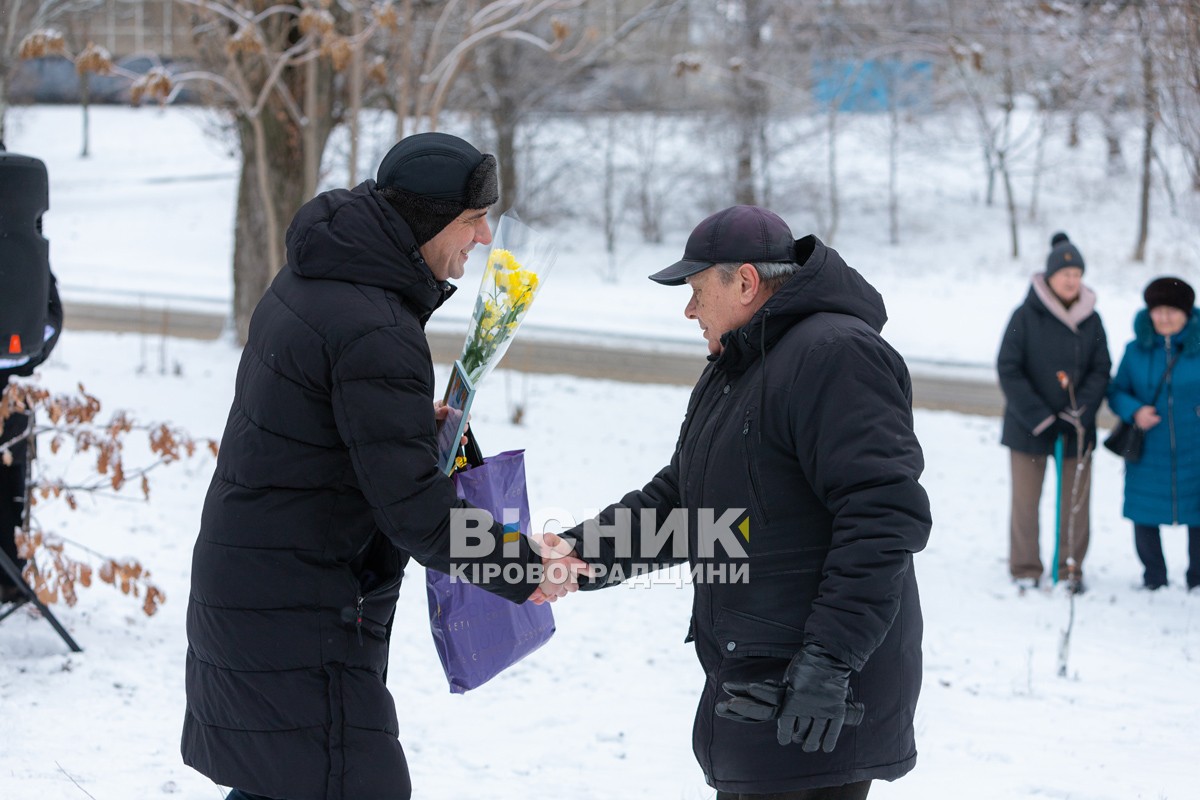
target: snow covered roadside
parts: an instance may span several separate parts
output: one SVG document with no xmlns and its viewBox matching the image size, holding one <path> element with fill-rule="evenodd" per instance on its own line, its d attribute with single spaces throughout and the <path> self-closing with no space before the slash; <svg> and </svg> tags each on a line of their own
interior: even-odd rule
<svg viewBox="0 0 1200 800">
<path fill-rule="evenodd" d="M 925 613 L 925 686 L 917 714 L 919 765 L 908 778 L 872 789 L 878 798 L 1188 798 L 1194 794 L 1195 687 L 1200 676 L 1200 598 L 1180 589 L 1187 554 L 1179 530 L 1164 535 L 1173 586 L 1153 595 L 1132 590 L 1140 579 L 1128 524 L 1120 516 L 1121 466 L 1105 451 L 1096 458 L 1092 545 L 1085 567 L 1092 590 L 1078 600 L 1068 680 L 1055 677 L 1057 647 L 1068 604 L 1059 592 L 1016 597 L 1006 578 L 1007 460 L 998 440 L 998 421 L 939 412 L 917 413 L 935 519 L 930 548 L 916 559 Z M 691 593 L 662 581 L 650 588 L 618 588 L 556 604 L 559 632 L 540 652 L 466 697 L 449 695 L 430 639 L 421 569 L 414 566 L 400 595 L 389 680 L 397 704 L 417 798 L 516 798 L 549 791 L 580 798 L 711 798 L 690 752 L 691 718 L 701 676 L 690 647 L 683 644 Z M 153 474 L 151 502 L 88 500 L 74 513 L 44 503 L 37 510 L 47 527 L 109 555 L 139 557 L 168 596 L 158 616 L 146 619 L 135 602 L 102 585 L 83 591 L 77 607 L 55 609 L 86 652 L 71 655 L 48 625 L 23 611 L 0 625 L 0 796 L 17 800 L 114 800 L 163 796 L 218 800 L 218 788 L 179 762 L 178 739 L 183 707 L 184 624 L 190 553 L 213 460 L 205 456 Z M 546 514 L 553 505 L 579 516 L 649 478 L 669 455 L 688 392 L 683 389 L 497 373 L 473 408 L 474 425 L 486 451 L 526 447 L 532 505 Z M 169 375 L 157 374 L 159 339 L 77 333 L 64 338 L 42 374 L 44 384 L 66 392 L 79 380 L 105 403 L 105 413 L 124 407 L 143 420 L 171 420 L 198 436 L 221 434 L 238 353 L 229 343 L 165 342 Z M 526 425 L 508 425 L 506 403 L 527 397 Z"/>
</svg>

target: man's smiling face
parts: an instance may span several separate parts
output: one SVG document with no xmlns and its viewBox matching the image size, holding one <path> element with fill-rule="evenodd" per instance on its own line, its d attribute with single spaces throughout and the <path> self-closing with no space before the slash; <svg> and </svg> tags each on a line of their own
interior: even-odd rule
<svg viewBox="0 0 1200 800">
<path fill-rule="evenodd" d="M 418 249 L 437 281 L 462 278 L 469 252 L 477 244 L 489 244 L 493 239 L 487 220 L 487 208 L 466 210 Z"/>
</svg>

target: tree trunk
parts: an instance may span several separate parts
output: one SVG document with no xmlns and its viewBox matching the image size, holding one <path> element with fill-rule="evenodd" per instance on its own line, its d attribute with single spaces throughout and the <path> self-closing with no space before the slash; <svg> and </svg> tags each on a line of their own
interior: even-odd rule
<svg viewBox="0 0 1200 800">
<path fill-rule="evenodd" d="M 1122 175 L 1125 171 L 1125 164 L 1119 131 L 1106 119 L 1104 135 L 1107 147 L 1106 154 L 1106 174 L 1111 177 Z"/>
<path fill-rule="evenodd" d="M 987 177 L 987 182 L 985 198 L 985 206 L 990 207 L 994 204 L 994 195 L 996 171 L 995 162 L 993 158 L 993 147 L 991 143 L 984 143 L 983 152 Z"/>
<path fill-rule="evenodd" d="M 1067 144 L 1069 148 L 1074 149 L 1078 148 L 1081 142 L 1079 123 L 1079 113 L 1073 110 L 1070 115 L 1068 123 L 1068 129 Z"/>
<path fill-rule="evenodd" d="M 347 182 L 350 187 L 359 184 L 358 169 L 360 128 L 364 77 L 363 47 L 355 47 L 352 53 L 349 68 L 349 97 L 348 106 L 349 146 Z M 352 36 L 356 38 L 362 33 L 362 14 L 355 3 L 350 10 L 352 17 Z"/>
<path fill-rule="evenodd" d="M 823 238 L 826 244 L 832 245 L 835 241 L 840 219 L 840 204 L 837 171 L 837 109 L 835 104 L 830 106 L 828 114 L 828 153 L 827 162 L 828 168 L 830 220 L 828 228 Z"/>
<path fill-rule="evenodd" d="M 734 84 L 737 97 L 734 110 L 736 128 L 734 194 L 736 204 L 758 205 L 759 198 L 755 180 L 757 175 L 765 175 L 768 169 L 766 147 L 766 123 L 767 101 L 765 89 L 759 81 L 745 78 L 743 69 L 736 74 Z"/>
<path fill-rule="evenodd" d="M 607 256 L 607 268 L 601 276 L 606 283 L 616 283 L 618 275 L 618 262 L 616 256 L 616 248 L 620 209 L 617 192 L 615 156 L 617 132 L 616 114 L 610 111 L 607 115 L 607 121 L 604 148 L 602 191 L 603 197 L 602 208 L 605 249 Z"/>
<path fill-rule="evenodd" d="M 493 117 L 496 139 L 496 153 L 500 182 L 500 198 L 497 209 L 500 214 L 515 207 L 520 213 L 520 186 L 516 164 L 516 122 L 511 116 L 500 114 Z"/>
<path fill-rule="evenodd" d="M 888 88 L 888 103 L 889 121 L 888 154 L 889 163 L 888 174 L 888 200 L 889 242 L 893 247 L 900 243 L 899 233 L 898 212 L 899 203 L 898 194 L 898 162 L 900 119 L 896 94 L 898 88 L 895 81 L 890 81 Z"/>
<path fill-rule="evenodd" d="M 80 87 L 80 104 L 82 116 L 82 141 L 80 158 L 88 158 L 90 154 L 90 75 L 86 72 L 79 75 Z"/>
<path fill-rule="evenodd" d="M 238 188 L 233 259 L 235 323 L 239 342 L 245 344 L 252 313 L 275 274 L 283 267 L 285 257 L 284 236 L 294 214 L 311 196 L 306 170 L 296 168 L 305 161 L 300 147 L 306 139 L 314 140 L 296 127 L 291 118 L 269 106 L 260 118 L 262 125 L 262 141 L 268 155 L 264 163 L 259 163 L 260 151 L 251 120 L 239 119 L 238 130 L 242 156 L 242 167 Z M 322 153 L 333 123 L 328 113 L 316 118 L 315 147 Z M 258 169 L 265 167 L 270 206 L 263 200 Z"/>
<path fill-rule="evenodd" d="M 5 121 L 9 105 L 7 100 L 8 84 L 6 71 L 0 66 L 0 144 L 3 144 L 5 140 Z"/>
<path fill-rule="evenodd" d="M 1151 35 L 1143 15 L 1143 11 L 1139 8 L 1138 23 L 1141 40 L 1141 53 L 1143 85 L 1144 139 L 1143 144 L 1138 233 L 1133 256 L 1134 261 L 1141 262 L 1145 260 L 1149 231 L 1150 196 L 1153 160 L 1153 141 L 1157 112 L 1155 79 L 1153 69 L 1153 55 L 1150 39 Z"/>
<path fill-rule="evenodd" d="M 490 77 L 491 91 L 486 91 L 483 95 L 496 137 L 496 158 L 498 162 L 500 189 L 500 199 L 496 207 L 499 213 L 515 208 L 519 212 L 528 212 L 522 205 L 521 189 L 517 167 L 516 136 L 521 115 L 512 95 L 514 61 L 516 57 L 514 44 L 501 42 L 490 47 L 486 53 L 486 72 Z"/>
<path fill-rule="evenodd" d="M 307 121 L 302 130 L 303 144 L 303 161 L 304 181 L 303 198 L 307 199 L 316 193 L 319 180 L 319 174 L 323 151 L 323 144 L 318 144 L 319 127 L 316 122 L 319 116 L 328 110 L 328 105 L 322 106 L 319 92 L 320 76 L 320 63 L 314 58 L 304 65 L 304 115 Z"/>
<path fill-rule="evenodd" d="M 756 205 L 756 194 L 754 185 L 753 154 L 753 146 L 754 136 L 750 119 L 742 118 L 739 123 L 737 134 L 738 138 L 735 150 L 735 162 L 734 199 L 736 204 L 745 205 Z"/>
<path fill-rule="evenodd" d="M 1004 189 L 1008 216 L 1011 248 L 1011 255 L 1014 260 L 1019 259 L 1019 247 L 1017 210 L 1009 171 L 1005 154 L 1000 152 L 998 160 L 998 169 L 1001 175 Z"/>
<path fill-rule="evenodd" d="M 1039 110 L 1042 116 L 1036 147 L 1036 151 L 1028 218 L 1032 222 L 1037 220 L 1041 181 L 1044 168 L 1045 144 L 1049 133 L 1052 111 L 1046 106 L 1042 106 Z"/>
<path fill-rule="evenodd" d="M 770 14 L 770 4 L 761 0 L 747 0 L 743 3 L 744 21 L 739 26 L 734 42 L 738 57 L 744 62 L 733 71 L 732 82 L 733 97 L 730 109 L 733 115 L 737 138 L 734 148 L 734 197 L 737 204 L 757 205 L 758 197 L 755 181 L 756 174 L 765 174 L 767 153 L 757 145 L 763 140 L 768 101 L 766 90 L 761 80 L 750 76 L 750 72 L 761 67 L 759 63 L 763 56 L 762 31 Z"/>
</svg>

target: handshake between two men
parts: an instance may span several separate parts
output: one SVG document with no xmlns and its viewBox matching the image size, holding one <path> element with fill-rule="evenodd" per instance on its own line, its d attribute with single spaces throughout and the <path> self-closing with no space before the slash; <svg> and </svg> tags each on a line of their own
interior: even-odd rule
<svg viewBox="0 0 1200 800">
<path fill-rule="evenodd" d="M 721 687 L 730 697 L 717 703 L 715 712 L 720 716 L 738 722 L 755 723 L 776 721 L 779 745 L 801 744 L 804 752 L 832 752 L 843 728 L 857 726 L 866 713 L 863 704 L 848 700 L 851 669 L 817 643 L 811 642 L 803 647 L 790 662 L 781 681 L 769 680 L 758 682 L 724 682 Z M 532 535 L 533 545 L 543 559 L 544 578 L 529 599 L 536 604 L 551 603 L 579 589 L 579 578 L 594 576 L 593 568 L 576 556 L 572 544 L 552 533 Z"/>
</svg>

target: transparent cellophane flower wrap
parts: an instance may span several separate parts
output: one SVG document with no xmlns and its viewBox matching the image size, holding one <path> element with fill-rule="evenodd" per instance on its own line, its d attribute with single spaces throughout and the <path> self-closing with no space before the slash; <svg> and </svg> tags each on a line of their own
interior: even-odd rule
<svg viewBox="0 0 1200 800">
<path fill-rule="evenodd" d="M 557 259 L 557 248 L 549 239 L 524 223 L 510 211 L 502 215 L 496 229 L 492 246 L 476 300 L 472 321 L 460 360 L 476 388 L 500 361 Z"/>
</svg>

